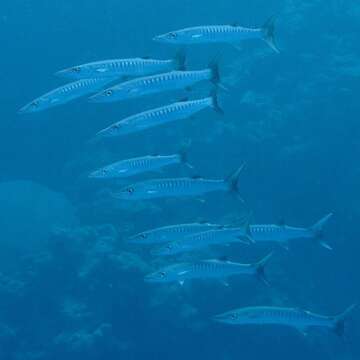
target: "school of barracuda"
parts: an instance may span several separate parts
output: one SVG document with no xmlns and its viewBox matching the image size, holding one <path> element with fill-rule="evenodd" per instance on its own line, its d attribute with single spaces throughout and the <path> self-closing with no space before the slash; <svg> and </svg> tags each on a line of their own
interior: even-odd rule
<svg viewBox="0 0 360 360">
<path fill-rule="evenodd" d="M 228 91 L 222 81 L 217 61 L 211 61 L 205 69 L 187 71 L 184 51 L 179 51 L 173 59 L 164 60 L 145 58 L 116 59 L 92 62 L 58 71 L 55 76 L 74 80 L 39 97 L 18 110 L 22 114 L 38 112 L 70 102 L 81 97 L 88 96 L 91 103 L 102 103 L 113 102 L 181 89 L 187 90 L 199 82 L 208 82 L 213 88 L 207 97 L 181 101 L 136 114 L 114 123 L 96 133 L 95 139 L 122 136 L 176 121 L 187 119 L 210 107 L 223 116 L 218 97 L 219 91 Z M 248 218 L 240 225 L 228 225 L 204 223 L 173 224 L 139 233 L 128 238 L 131 244 L 157 246 L 150 252 L 154 256 L 175 256 L 182 253 L 200 251 L 205 248 L 238 243 L 248 246 L 263 242 L 276 244 L 287 249 L 293 241 L 312 239 L 328 250 L 332 250 L 331 246 L 322 239 L 323 228 L 331 217 L 330 213 L 308 228 L 293 227 L 283 224 L 249 224 Z M 294 328 L 304 334 L 311 328 L 327 328 L 342 337 L 345 321 L 356 305 L 352 305 L 341 314 L 334 316 L 318 315 L 304 309 L 266 306 L 235 309 L 213 317 L 213 321 L 234 325 L 281 325 Z M 197 198 L 212 192 L 228 192 L 240 198 L 239 179 L 243 164 L 225 179 L 206 179 L 198 177 L 174 178 L 156 178 L 127 185 L 111 195 L 116 199 L 135 201 L 171 197 L 190 197 Z M 195 279 L 220 281 L 229 287 L 228 278 L 234 276 L 253 277 L 270 286 L 270 282 L 264 269 L 273 257 L 271 253 L 254 264 L 242 264 L 223 259 L 208 259 L 191 262 L 176 262 L 145 276 L 145 281 L 151 283 L 183 283 Z M 214 44 L 228 44 L 236 48 L 245 40 L 263 40 L 274 52 L 280 53 L 274 41 L 274 30 L 275 18 L 271 17 L 261 28 L 247 28 L 237 25 L 216 25 L 191 27 L 155 36 L 153 40 L 161 43 L 177 45 Z M 173 165 L 192 167 L 187 160 L 187 148 L 177 154 L 159 155 L 141 155 L 135 158 L 121 160 L 90 172 L 89 178 L 98 180 L 127 178 L 136 175 L 154 171 Z"/>
</svg>

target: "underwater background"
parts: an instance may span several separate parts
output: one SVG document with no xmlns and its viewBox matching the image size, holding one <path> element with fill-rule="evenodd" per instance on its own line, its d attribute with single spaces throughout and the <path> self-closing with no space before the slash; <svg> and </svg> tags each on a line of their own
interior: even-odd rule
<svg viewBox="0 0 360 360">
<path fill-rule="evenodd" d="M 0 257 L 0 358 L 6 360 L 85 359 L 260 359 L 360 359 L 359 313 L 355 311 L 347 323 L 344 340 L 328 332 L 313 330 L 305 338 L 295 330 L 275 327 L 233 327 L 212 322 L 212 316 L 234 308 L 259 305 L 299 307 L 327 315 L 337 314 L 360 299 L 359 279 L 360 153 L 359 93 L 360 89 L 360 3 L 348 0 L 201 1 L 197 0 L 114 1 L 2 0 L 0 10 L 1 78 L 0 167 L 0 222 L 2 231 Z M 189 67 L 199 70 L 220 54 L 221 72 L 230 92 L 219 96 L 226 115 L 221 116 L 209 110 L 192 119 L 95 144 L 89 141 L 97 131 L 131 114 L 172 102 L 185 96 L 180 93 L 163 94 L 114 104 L 89 104 L 86 99 L 40 113 L 21 116 L 16 113 L 22 104 L 66 82 L 52 75 L 57 71 L 73 65 L 104 59 L 144 56 L 167 59 L 174 56 L 177 48 L 152 42 L 154 35 L 194 25 L 236 23 L 251 27 L 259 26 L 274 13 L 277 17 L 276 37 L 281 54 L 276 54 L 262 42 L 246 42 L 238 49 L 225 45 L 202 45 L 186 49 Z M 130 245 L 126 240 L 131 235 L 158 226 L 204 220 L 224 224 L 234 222 L 251 210 L 253 223 L 278 223 L 282 218 L 288 225 L 309 226 L 331 211 L 335 214 L 325 229 L 325 239 L 334 249 L 330 252 L 312 241 L 299 241 L 286 249 L 269 245 L 242 246 L 238 245 L 208 251 L 207 257 L 226 256 L 235 261 L 254 262 L 273 249 L 275 254 L 268 268 L 269 288 L 255 281 L 233 278 L 228 288 L 217 282 L 190 282 L 182 287 L 177 284 L 156 285 L 144 283 L 144 275 L 172 260 L 154 258 L 147 247 Z M 240 178 L 242 202 L 225 194 L 208 195 L 205 201 L 178 199 L 126 203 L 112 199 L 108 193 L 118 184 L 92 181 L 86 176 L 94 169 L 117 160 L 143 155 L 176 153 L 186 143 L 189 147 L 189 160 L 194 166 L 193 175 L 222 179 L 243 163 L 247 164 Z M 189 170 L 171 167 L 160 176 L 189 176 Z M 208 88 L 195 89 L 194 98 L 208 94 Z"/>
</svg>

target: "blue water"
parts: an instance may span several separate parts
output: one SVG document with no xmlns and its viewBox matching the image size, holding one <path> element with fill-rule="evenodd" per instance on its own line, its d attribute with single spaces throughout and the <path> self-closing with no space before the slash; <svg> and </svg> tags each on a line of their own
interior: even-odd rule
<svg viewBox="0 0 360 360">
<path fill-rule="evenodd" d="M 360 75 L 359 54 L 360 8 L 357 2 L 337 0 L 207 1 L 142 0 L 124 1 L 106 0 L 50 1 L 2 0 L 0 14 L 0 55 L 1 103 L 0 141 L 1 167 L 0 199 L 2 239 L 0 271 L 0 358 L 5 360 L 112 359 L 302 359 L 360 359 L 359 313 L 355 310 L 347 321 L 344 339 L 322 329 L 312 329 L 306 337 L 295 330 L 281 327 L 234 327 L 212 322 L 212 316 L 238 307 L 259 305 L 300 307 L 325 315 L 337 314 L 359 299 L 359 222 L 360 143 L 359 106 Z M 188 120 L 96 144 L 89 142 L 96 132 L 129 115 L 184 98 L 184 93 L 172 93 L 112 104 L 90 104 L 84 99 L 40 113 L 21 116 L 16 111 L 26 103 L 65 82 L 52 74 L 70 66 L 103 59 L 143 56 L 170 58 L 177 51 L 174 47 L 153 42 L 151 37 L 175 29 L 204 24 L 236 23 L 246 26 L 259 26 L 272 14 L 277 14 L 277 40 L 281 53 L 276 55 L 262 42 L 245 42 L 240 51 L 228 45 L 206 45 L 187 48 L 189 68 L 201 69 L 215 57 L 220 57 L 221 71 L 230 91 L 220 94 L 224 117 L 208 110 Z M 335 250 L 328 251 L 312 240 L 297 241 L 286 250 L 275 245 L 233 246 L 212 249 L 198 254 L 198 258 L 228 256 L 232 261 L 253 262 L 275 249 L 268 271 L 271 286 L 267 287 L 251 279 L 231 278 L 229 288 L 219 282 L 197 281 L 179 285 L 146 284 L 143 280 L 145 274 L 177 259 L 155 259 L 147 247 L 130 245 L 125 241 L 130 235 L 153 227 L 203 220 L 228 224 L 250 212 L 254 223 L 277 223 L 282 219 L 290 225 L 309 226 L 329 212 L 335 213 L 325 230 L 325 239 Z M 155 177 L 199 175 L 211 178 L 224 178 L 245 161 L 247 165 L 239 180 L 244 202 L 222 193 L 205 196 L 205 203 L 194 199 L 176 199 L 128 203 L 117 202 L 109 194 L 124 183 L 90 181 L 86 175 L 96 168 L 120 159 L 157 153 L 166 154 L 177 152 L 185 142 L 189 144 L 189 159 L 196 169 L 192 171 L 179 167 L 166 168 L 163 173 L 147 174 L 128 181 L 135 181 Z M 196 98 L 208 95 L 209 88 L 206 84 L 196 89 L 189 97 Z"/>
</svg>

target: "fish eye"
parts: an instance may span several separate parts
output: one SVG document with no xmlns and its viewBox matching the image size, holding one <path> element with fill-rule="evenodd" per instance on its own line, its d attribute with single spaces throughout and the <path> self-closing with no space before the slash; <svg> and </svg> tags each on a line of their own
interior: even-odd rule
<svg viewBox="0 0 360 360">
<path fill-rule="evenodd" d="M 105 174 L 109 173 L 108 172 L 108 170 L 106 169 L 102 169 L 102 173 Z"/>
<path fill-rule="evenodd" d="M 32 107 L 38 107 L 39 106 L 39 102 L 37 101 L 33 101 L 31 104 Z"/>
<path fill-rule="evenodd" d="M 79 73 L 81 71 L 80 67 L 75 67 L 71 69 L 73 70 L 72 71 L 75 73 Z"/>
<path fill-rule="evenodd" d="M 113 91 L 109 89 L 110 90 L 106 90 L 105 93 L 106 96 L 111 96 L 113 93 Z"/>
<path fill-rule="evenodd" d="M 173 249 L 172 248 L 172 245 L 170 243 L 169 246 L 168 244 L 166 248 L 169 250 Z"/>
<path fill-rule="evenodd" d="M 143 239 L 147 238 L 147 235 L 143 233 L 144 234 L 142 234 L 139 236 Z"/>
<path fill-rule="evenodd" d="M 177 36 L 177 34 L 173 32 L 171 32 L 170 34 L 169 32 L 169 37 L 175 39 Z"/>
<path fill-rule="evenodd" d="M 230 315 L 230 317 L 232 320 L 236 320 L 237 318 L 237 314 L 234 313 Z"/>
<path fill-rule="evenodd" d="M 166 274 L 164 273 L 166 272 L 161 272 L 159 273 L 162 278 L 164 278 Z"/>
<path fill-rule="evenodd" d="M 130 195 L 131 194 L 134 192 L 134 188 L 131 187 L 127 189 L 127 191 Z"/>
</svg>

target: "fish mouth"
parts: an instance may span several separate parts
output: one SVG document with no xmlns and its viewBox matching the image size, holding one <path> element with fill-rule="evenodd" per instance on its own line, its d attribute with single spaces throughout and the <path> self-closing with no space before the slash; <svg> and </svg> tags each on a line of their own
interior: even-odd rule
<svg viewBox="0 0 360 360">
<path fill-rule="evenodd" d="M 99 94 L 96 94 L 91 96 L 87 99 L 89 101 L 87 102 L 94 103 L 99 103 L 103 102 L 102 99 L 101 95 L 100 97 Z"/>
<path fill-rule="evenodd" d="M 20 115 L 24 114 L 29 113 L 28 107 L 26 106 L 25 106 L 21 108 L 17 111 L 17 114 L 21 114 Z"/>
<path fill-rule="evenodd" d="M 223 314 L 218 314 L 220 315 L 216 315 L 211 318 L 211 320 L 213 320 L 215 322 L 222 323 L 226 323 L 226 319 L 225 319 Z"/>
<path fill-rule="evenodd" d="M 152 40 L 158 42 L 164 42 L 165 40 L 165 35 L 157 35 L 153 37 Z"/>
<path fill-rule="evenodd" d="M 144 281 L 148 283 L 152 282 L 156 282 L 155 277 L 154 279 L 154 274 L 152 273 L 150 274 L 148 274 L 144 276 Z"/>
<path fill-rule="evenodd" d="M 70 69 L 62 69 L 64 70 L 60 70 L 54 73 L 55 76 L 60 77 L 68 77 L 69 75 Z"/>
</svg>

